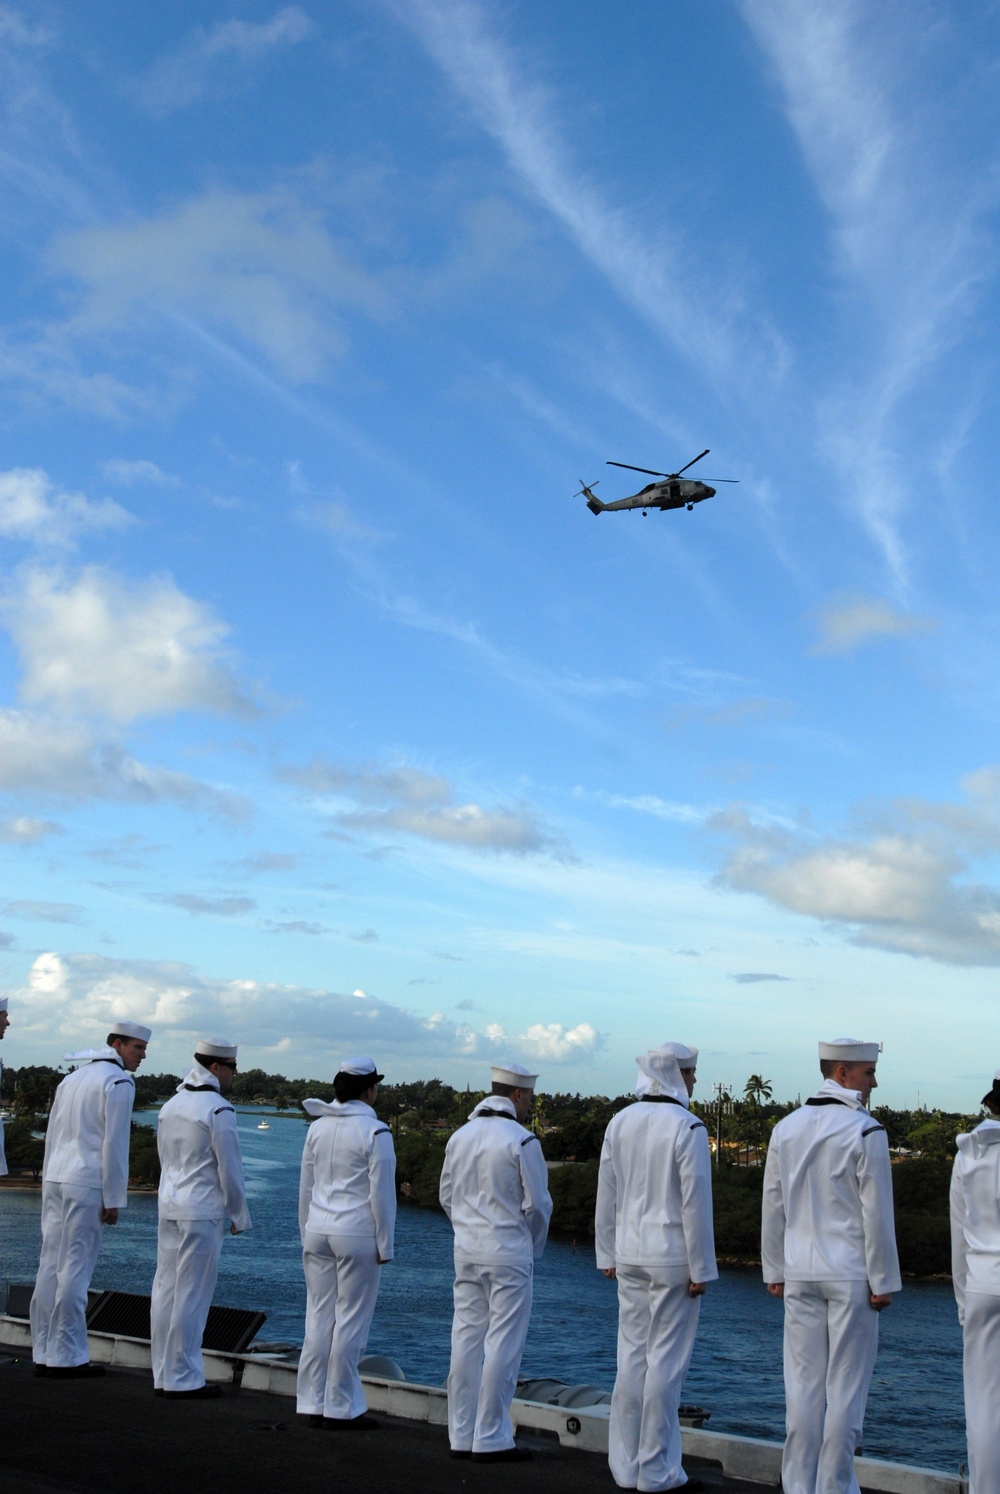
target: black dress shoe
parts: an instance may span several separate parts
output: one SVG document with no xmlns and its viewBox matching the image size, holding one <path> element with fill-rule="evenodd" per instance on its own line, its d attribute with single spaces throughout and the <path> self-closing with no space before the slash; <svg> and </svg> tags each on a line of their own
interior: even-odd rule
<svg viewBox="0 0 1000 1494">
<path fill-rule="evenodd" d="M 35 1377 L 45 1377 L 48 1373 L 48 1367 L 42 1363 L 33 1363 L 33 1373 Z"/>
<path fill-rule="evenodd" d="M 46 1366 L 46 1377 L 59 1379 L 100 1377 L 105 1375 L 106 1371 L 104 1364 L 88 1362 L 84 1364 L 68 1367 L 62 1366 L 56 1367 Z"/>
<path fill-rule="evenodd" d="M 530 1449 L 515 1447 L 514 1448 L 485 1452 L 471 1452 L 472 1461 L 483 1463 L 509 1463 L 527 1461 L 534 1456 Z"/>
<path fill-rule="evenodd" d="M 449 1456 L 453 1459 L 459 1459 L 464 1460 L 471 1459 L 472 1455 L 471 1450 L 455 1449 L 449 1449 Z"/>
<path fill-rule="evenodd" d="M 220 1386 L 216 1384 L 207 1384 L 194 1389 L 176 1391 L 164 1390 L 162 1393 L 165 1398 L 172 1399 L 215 1399 L 221 1397 L 222 1393 Z"/>
<path fill-rule="evenodd" d="M 381 1424 L 378 1419 L 366 1411 L 353 1418 L 341 1418 L 321 1417 L 322 1429 L 332 1431 L 361 1431 L 380 1428 Z"/>
<path fill-rule="evenodd" d="M 165 1393 L 164 1389 L 161 1387 L 154 1387 L 153 1392 L 154 1396 L 159 1397 L 163 1397 Z"/>
</svg>

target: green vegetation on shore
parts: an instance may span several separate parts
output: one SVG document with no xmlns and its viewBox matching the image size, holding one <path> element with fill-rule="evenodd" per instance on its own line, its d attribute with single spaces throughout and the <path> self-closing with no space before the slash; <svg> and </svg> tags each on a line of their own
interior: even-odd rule
<svg viewBox="0 0 1000 1494">
<path fill-rule="evenodd" d="M 920 1277 L 950 1273 L 949 1182 L 956 1133 L 971 1129 L 982 1116 L 923 1110 L 905 1111 L 875 1106 L 872 1113 L 885 1126 L 895 1155 L 893 1171 L 897 1237 L 903 1271 Z M 792 1102 L 771 1103 L 771 1086 L 759 1075 L 751 1075 L 742 1095 L 724 1094 L 713 1104 L 694 1102 L 692 1108 L 708 1125 L 719 1158 L 713 1181 L 717 1250 L 723 1262 L 752 1264 L 759 1262 L 760 1199 L 767 1142 L 776 1121 L 796 1107 Z M 532 1121 L 551 1164 L 550 1185 L 554 1203 L 553 1229 L 581 1239 L 592 1237 L 598 1161 L 604 1132 L 611 1116 L 633 1101 L 631 1094 L 615 1097 L 540 1093 Z M 397 1179 L 401 1198 L 418 1206 L 436 1208 L 441 1165 L 448 1137 L 466 1118 L 484 1092 L 461 1091 L 434 1079 L 380 1087 L 377 1109 L 393 1130 L 397 1155 Z M 43 1066 L 3 1070 L 2 1104 L 15 1113 L 6 1128 L 8 1165 L 36 1176 L 41 1165 L 43 1120 L 61 1073 Z M 297 1079 L 253 1069 L 237 1074 L 230 1097 L 238 1104 L 256 1104 L 292 1111 L 305 1096 L 333 1099 L 331 1081 Z M 129 1173 L 134 1183 L 155 1186 L 159 1176 L 154 1128 L 133 1124 Z M 177 1075 L 136 1075 L 137 1107 L 150 1107 L 172 1096 L 181 1080 Z"/>
</svg>

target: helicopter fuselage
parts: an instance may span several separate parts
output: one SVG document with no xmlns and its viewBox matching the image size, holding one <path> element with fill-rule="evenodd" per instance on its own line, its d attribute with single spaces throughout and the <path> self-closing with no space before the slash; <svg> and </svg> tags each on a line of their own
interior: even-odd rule
<svg viewBox="0 0 1000 1494">
<path fill-rule="evenodd" d="M 595 515 L 604 512 L 655 508 L 663 511 L 691 507 L 714 496 L 717 490 L 707 484 L 690 479 L 677 477 L 648 484 L 638 493 L 610 503 L 601 502 L 586 487 L 587 506 Z"/>
</svg>

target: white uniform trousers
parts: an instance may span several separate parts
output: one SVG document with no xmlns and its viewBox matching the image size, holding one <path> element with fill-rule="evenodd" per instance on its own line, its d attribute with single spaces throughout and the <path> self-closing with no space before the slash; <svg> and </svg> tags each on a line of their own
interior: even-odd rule
<svg viewBox="0 0 1000 1494">
<path fill-rule="evenodd" d="M 158 1222 L 157 1265 L 151 1296 L 151 1354 L 154 1388 L 175 1391 L 198 1389 L 206 1383 L 201 1345 L 217 1277 L 219 1260 L 225 1232 L 225 1219 L 170 1220 L 161 1217 Z"/>
<path fill-rule="evenodd" d="M 1000 1494 L 1000 1436 L 997 1431 L 1000 1420 L 1000 1296 L 966 1291 L 964 1301 L 964 1377 L 969 1465 L 969 1494 Z"/>
<path fill-rule="evenodd" d="M 688 1296 L 688 1275 L 673 1269 L 622 1265 L 617 1272 L 619 1319 L 616 1380 L 612 1397 L 609 1428 L 609 1467 L 619 1487 L 657 1492 L 682 1486 L 688 1480 L 681 1464 L 681 1438 L 678 1413 L 684 1379 L 689 1366 L 699 1320 L 700 1298 Z"/>
<path fill-rule="evenodd" d="M 367 1405 L 357 1365 L 366 1348 L 380 1281 L 375 1237 L 320 1234 L 306 1230 L 303 1242 L 303 1267 L 307 1290 L 305 1333 L 297 1374 L 297 1412 L 349 1420 L 365 1413 Z"/>
<path fill-rule="evenodd" d="M 490 1452 L 513 1448 L 515 1443 L 509 1408 L 514 1394 L 531 1313 L 533 1278 L 531 1264 L 456 1262 L 450 1371 L 447 1383 L 449 1437 L 452 1450 Z"/>
<path fill-rule="evenodd" d="M 72 1367 L 89 1362 L 89 1353 L 86 1322 L 87 1294 L 99 1253 L 102 1235 L 102 1189 L 46 1181 L 42 1190 L 42 1244 L 36 1283 L 30 1306 L 30 1318 L 34 1362 L 52 1367 Z"/>
<path fill-rule="evenodd" d="M 878 1343 L 878 1313 L 870 1306 L 870 1288 L 865 1281 L 795 1281 L 784 1284 L 784 1378 L 786 1401 L 786 1436 L 782 1464 L 783 1494 L 860 1494 L 854 1467 L 854 1452 L 861 1442 L 864 1414 Z"/>
</svg>

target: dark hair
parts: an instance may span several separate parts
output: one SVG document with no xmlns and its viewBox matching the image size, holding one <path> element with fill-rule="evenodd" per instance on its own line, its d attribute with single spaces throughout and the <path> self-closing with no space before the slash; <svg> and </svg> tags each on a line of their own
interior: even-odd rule
<svg viewBox="0 0 1000 1494">
<path fill-rule="evenodd" d="M 208 1055 L 195 1052 L 194 1057 L 195 1061 L 205 1068 L 210 1070 L 213 1064 L 222 1064 L 228 1067 L 235 1069 L 235 1060 Z"/>
<path fill-rule="evenodd" d="M 499 1096 L 503 1096 L 511 1098 L 516 1090 L 528 1091 L 533 1092 L 533 1085 L 524 1084 L 515 1086 L 493 1082 L 491 1086 L 491 1094 Z"/>
<path fill-rule="evenodd" d="M 820 1059 L 819 1062 L 820 1071 L 823 1077 L 828 1079 L 833 1077 L 835 1069 L 842 1060 L 828 1059 Z"/>
<path fill-rule="evenodd" d="M 374 1073 L 359 1075 L 342 1072 L 338 1072 L 334 1077 L 333 1084 L 336 1101 L 343 1103 L 358 1098 L 378 1082 L 380 1076 Z"/>
</svg>

